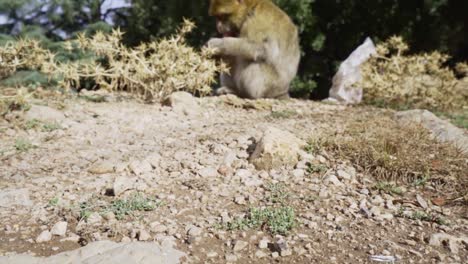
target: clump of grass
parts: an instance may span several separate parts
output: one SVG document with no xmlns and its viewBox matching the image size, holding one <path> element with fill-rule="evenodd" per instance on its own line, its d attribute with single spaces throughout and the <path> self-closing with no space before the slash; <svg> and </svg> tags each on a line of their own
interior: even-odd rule
<svg viewBox="0 0 468 264">
<path fill-rule="evenodd" d="M 319 153 L 322 147 L 323 143 L 323 139 L 314 137 L 314 138 L 309 139 L 306 146 L 305 147 L 305 151 L 313 155 L 315 155 Z"/>
<path fill-rule="evenodd" d="M 269 207 L 265 208 L 251 208 L 247 216 L 244 218 L 237 219 L 231 222 L 227 225 L 228 230 L 243 230 L 251 228 L 265 228 L 273 234 L 280 234 L 285 235 L 296 226 L 295 210 L 291 207 L 285 206 L 274 208 Z"/>
<path fill-rule="evenodd" d="M 409 47 L 401 37 L 391 37 L 391 38 L 377 46 L 377 54 L 362 66 L 362 81 L 357 85 L 364 88 L 364 101 L 373 104 L 379 104 L 383 106 L 395 107 L 400 109 L 405 107 L 418 108 L 443 109 L 459 109 L 463 108 L 468 100 L 468 93 L 466 89 L 466 84 L 456 78 L 455 72 L 445 66 L 449 56 L 438 52 L 412 55 L 407 55 Z M 465 67 L 459 66 L 461 72 Z"/>
<path fill-rule="evenodd" d="M 112 202 L 110 206 L 106 210 L 114 213 L 117 219 L 121 220 L 128 215 L 132 215 L 136 211 L 152 211 L 161 205 L 161 202 L 151 198 L 146 197 L 141 194 L 136 194 L 127 199 L 120 199 Z"/>
<path fill-rule="evenodd" d="M 283 110 L 279 111 L 272 111 L 270 115 L 271 118 L 276 119 L 287 119 L 295 117 L 297 114 L 297 112 L 293 110 Z"/>
<path fill-rule="evenodd" d="M 27 111 L 30 109 L 30 105 L 28 101 L 32 94 L 25 89 L 0 89 L 0 116 L 3 116 L 12 111 Z"/>
<path fill-rule="evenodd" d="M 440 143 L 433 139 L 427 130 L 419 126 L 413 125 L 401 124 L 387 115 L 376 115 L 371 113 L 360 120 L 350 120 L 344 132 L 328 138 L 324 146 L 330 151 L 340 158 L 348 159 L 369 174 L 382 181 L 412 183 L 430 174 L 431 180 L 436 179 L 441 183 L 461 191 L 468 187 L 468 179 L 466 179 L 466 172 L 468 168 L 465 155 L 449 144 Z"/>
<path fill-rule="evenodd" d="M 133 94 L 142 96 L 145 100 L 158 99 L 163 99 L 172 92 L 181 90 L 202 95 L 211 94 L 211 86 L 217 73 L 226 70 L 226 66 L 213 60 L 214 50 L 205 47 L 201 51 L 197 51 L 187 45 L 185 37 L 195 26 L 192 22 L 185 20 L 182 26 L 174 36 L 143 44 L 134 48 L 129 48 L 122 44 L 123 33 L 119 30 L 115 30 L 109 35 L 99 32 L 91 37 L 80 35 L 76 41 L 67 42 L 65 48 L 71 52 L 77 51 L 94 54 L 94 58 L 90 60 L 65 63 L 58 63 L 54 61 L 44 64 L 42 70 L 49 74 L 63 77 L 62 85 L 67 88 L 80 87 L 83 81 L 89 81 L 97 87 L 111 91 L 127 91 Z"/>
<path fill-rule="evenodd" d="M 36 148 L 36 146 L 32 144 L 29 140 L 23 138 L 19 138 L 17 139 L 16 139 L 14 147 L 19 152 L 26 152 L 34 148 Z"/>
<path fill-rule="evenodd" d="M 61 129 L 62 128 L 60 124 L 55 122 L 51 122 L 53 123 L 44 123 L 42 127 L 42 131 L 46 132 L 50 132 Z"/>
<path fill-rule="evenodd" d="M 308 163 L 307 166 L 307 172 L 311 174 L 313 173 L 317 173 L 322 174 L 326 172 L 328 168 L 325 165 L 321 164 Z"/>
<path fill-rule="evenodd" d="M 59 201 L 59 198 L 57 197 L 53 197 L 55 198 L 50 199 L 48 203 L 49 205 L 49 206 L 53 207 L 58 205 Z"/>
<path fill-rule="evenodd" d="M 399 217 L 406 218 L 406 219 L 422 221 L 434 223 L 436 223 L 440 225 L 449 225 L 448 221 L 442 217 L 429 213 L 422 211 L 415 211 L 411 213 L 413 214 L 407 215 L 403 214 L 402 208 L 400 208 L 400 212 L 396 215 Z"/>
<path fill-rule="evenodd" d="M 286 205 L 291 194 L 285 189 L 285 186 L 281 184 L 267 184 L 266 189 L 268 194 L 265 197 L 266 207 L 258 207 L 250 208 L 246 216 L 241 218 L 236 219 L 228 223 L 226 227 L 229 230 L 244 230 L 252 228 L 261 228 L 267 230 L 273 234 L 278 234 L 285 235 L 296 226 L 296 218 L 294 209 L 290 206 Z"/>
<path fill-rule="evenodd" d="M 402 195 L 404 192 L 403 188 L 400 187 L 392 183 L 386 182 L 378 182 L 375 186 L 376 189 L 383 192 L 387 193 L 392 194 Z"/>
</svg>

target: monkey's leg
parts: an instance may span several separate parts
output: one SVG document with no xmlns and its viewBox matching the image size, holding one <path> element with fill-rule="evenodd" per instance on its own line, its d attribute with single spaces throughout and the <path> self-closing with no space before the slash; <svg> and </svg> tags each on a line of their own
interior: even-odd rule
<svg viewBox="0 0 468 264">
<path fill-rule="evenodd" d="M 266 64 L 260 63 L 252 63 L 247 67 L 245 68 L 240 76 L 241 82 L 240 92 L 244 98 L 245 97 L 253 99 L 268 98 L 284 99 L 289 98 L 288 90 L 289 86 L 283 82 L 274 69 L 270 66 Z"/>
<path fill-rule="evenodd" d="M 221 87 L 216 90 L 216 94 L 218 95 L 235 94 L 236 94 L 234 81 L 230 75 L 225 73 L 222 73 L 220 77 Z"/>
</svg>

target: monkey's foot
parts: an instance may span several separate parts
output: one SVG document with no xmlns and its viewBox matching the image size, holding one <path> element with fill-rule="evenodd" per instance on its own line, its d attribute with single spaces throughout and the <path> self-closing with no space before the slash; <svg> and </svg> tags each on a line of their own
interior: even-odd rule
<svg viewBox="0 0 468 264">
<path fill-rule="evenodd" d="M 221 95 L 234 94 L 234 91 L 229 88 L 225 86 L 221 87 L 216 90 L 216 95 Z"/>
</svg>

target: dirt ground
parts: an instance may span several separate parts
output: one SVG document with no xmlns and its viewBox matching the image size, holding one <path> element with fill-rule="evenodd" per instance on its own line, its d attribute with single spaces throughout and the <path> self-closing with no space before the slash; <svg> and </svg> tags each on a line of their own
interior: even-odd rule
<svg viewBox="0 0 468 264">
<path fill-rule="evenodd" d="M 59 110 L 57 104 L 48 105 L 57 111 L 32 118 L 24 114 L 13 115 L 5 120 L 0 119 L 0 192 L 25 192 L 29 195 L 18 198 L 24 205 L 0 205 L 0 255 L 23 253 L 47 256 L 74 249 L 96 240 L 129 241 L 133 240 L 158 241 L 169 238 L 174 240 L 178 249 L 188 254 L 185 263 L 376 263 L 372 259 L 382 258 L 400 263 L 464 263 L 468 257 L 468 212 L 465 204 L 456 202 L 439 205 L 433 199 L 443 195 L 443 189 L 432 183 L 421 185 L 400 185 L 404 192 L 387 191 L 374 187 L 381 182 L 349 161 L 340 159 L 325 151 L 303 156 L 298 165 L 269 171 L 258 171 L 248 160 L 253 147 L 266 129 L 272 127 L 289 132 L 306 141 L 316 135 L 342 133 L 348 119 L 368 113 L 375 115 L 392 115 L 391 111 L 365 107 L 348 107 L 301 100 L 268 101 L 270 107 L 236 107 L 225 103 L 224 98 L 197 98 L 201 108 L 176 111 L 168 106 L 144 104 L 131 100 L 96 103 L 81 99 L 67 100 Z M 294 226 L 291 231 L 281 235 L 272 234 L 267 225 L 229 230 L 229 223 L 246 217 L 249 208 L 275 206 L 272 195 L 294 210 Z M 157 207 L 120 216 L 110 209 L 117 200 L 127 198 L 137 192 L 158 203 Z M 38 242 L 39 235 L 61 221 L 67 222 L 66 233 Z M 311 164 L 316 164 L 316 169 L 311 169 Z"/>
</svg>

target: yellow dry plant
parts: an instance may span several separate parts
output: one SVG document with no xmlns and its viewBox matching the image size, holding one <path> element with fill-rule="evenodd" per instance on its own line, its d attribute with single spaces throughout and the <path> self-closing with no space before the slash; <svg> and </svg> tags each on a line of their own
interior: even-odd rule
<svg viewBox="0 0 468 264">
<path fill-rule="evenodd" d="M 377 46 L 377 54 L 362 66 L 363 79 L 359 84 L 364 90 L 364 101 L 367 103 L 378 104 L 386 106 L 435 109 L 442 110 L 459 109 L 466 105 L 468 98 L 468 86 L 464 85 L 459 85 L 459 81 L 452 70 L 444 66 L 450 56 L 437 52 L 428 53 L 413 55 L 405 55 L 409 48 L 401 37 L 391 37 L 390 39 Z M 460 71 L 466 70 L 466 63 L 464 69 L 462 64 L 459 64 Z"/>
</svg>

